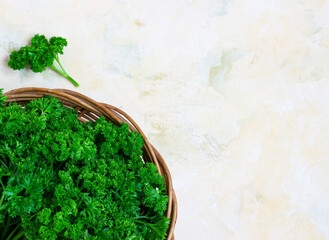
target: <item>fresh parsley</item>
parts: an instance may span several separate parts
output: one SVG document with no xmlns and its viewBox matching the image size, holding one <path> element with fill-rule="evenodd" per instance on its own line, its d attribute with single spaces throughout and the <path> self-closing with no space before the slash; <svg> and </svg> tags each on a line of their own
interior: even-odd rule
<svg viewBox="0 0 329 240">
<path fill-rule="evenodd" d="M 129 130 L 127 123 L 117 126 L 101 117 L 95 122 L 82 123 L 77 120 L 76 112 L 72 109 L 67 108 L 56 98 L 47 96 L 28 102 L 24 108 L 15 103 L 4 104 L 6 99 L 2 94 L 0 89 L 0 240 L 7 240 L 27 239 L 31 240 L 80 239 L 100 240 L 111 239 L 161 240 L 165 239 L 169 223 L 169 219 L 165 215 L 168 201 L 168 197 L 165 193 L 165 186 L 163 177 L 158 173 L 155 165 L 151 163 L 143 163 L 142 158 L 143 139 L 140 134 Z"/>
<path fill-rule="evenodd" d="M 51 37 L 48 41 L 44 35 L 36 34 L 31 40 L 31 46 L 26 46 L 22 47 L 17 51 L 11 52 L 10 57 L 8 64 L 12 69 L 16 70 L 20 70 L 24 68 L 28 65 L 33 72 L 43 72 L 48 66 L 69 80 L 77 87 L 80 85 L 71 77 L 67 73 L 61 64 L 59 60 L 59 54 L 63 54 L 63 49 L 67 44 L 67 39 L 60 37 Z M 55 66 L 53 61 L 56 61 L 60 69 Z"/>
</svg>

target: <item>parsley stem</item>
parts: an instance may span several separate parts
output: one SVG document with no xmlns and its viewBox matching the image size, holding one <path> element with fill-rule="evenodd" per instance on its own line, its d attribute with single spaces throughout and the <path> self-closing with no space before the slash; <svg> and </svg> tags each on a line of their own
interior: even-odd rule
<svg viewBox="0 0 329 240">
<path fill-rule="evenodd" d="M 11 224 L 11 218 L 9 217 L 8 221 L 7 219 L 6 225 L 0 239 L 3 240 L 4 240 Z"/>
<path fill-rule="evenodd" d="M 12 240 L 17 240 L 21 238 L 24 234 L 24 231 L 22 231 L 18 233 Z M 8 237 L 7 240 L 10 240 Z"/>
<path fill-rule="evenodd" d="M 1 180 L 1 179 L 0 177 L 0 182 L 3 190 L 5 190 L 5 187 Z"/>
<path fill-rule="evenodd" d="M 64 73 L 68 75 L 67 73 L 61 64 L 59 60 L 58 56 L 55 57 L 56 62 L 57 62 Z"/>
<path fill-rule="evenodd" d="M 4 161 L 0 160 L 0 162 L 6 169 L 7 171 L 8 167 Z"/>
<path fill-rule="evenodd" d="M 77 88 L 79 85 L 79 84 L 65 72 L 63 72 L 58 69 L 53 65 L 50 66 L 50 67 L 57 72 L 66 78 L 71 81 L 71 83 L 75 85 Z"/>
<path fill-rule="evenodd" d="M 67 76 L 67 77 L 77 88 L 79 85 L 75 80 L 71 78 L 67 72 L 65 70 L 61 64 L 57 55 L 55 59 L 56 61 L 59 65 L 62 70 Z"/>
<path fill-rule="evenodd" d="M 4 194 L 2 194 L 2 196 L 0 200 L 0 206 L 1 206 L 4 198 Z"/>
<path fill-rule="evenodd" d="M 150 217 L 148 216 L 139 216 L 132 218 L 135 219 L 153 219 L 157 217 L 157 216 Z"/>
<path fill-rule="evenodd" d="M 16 226 L 16 227 L 6 239 L 6 240 L 10 240 L 11 238 L 14 234 L 20 227 L 20 224 Z"/>
</svg>

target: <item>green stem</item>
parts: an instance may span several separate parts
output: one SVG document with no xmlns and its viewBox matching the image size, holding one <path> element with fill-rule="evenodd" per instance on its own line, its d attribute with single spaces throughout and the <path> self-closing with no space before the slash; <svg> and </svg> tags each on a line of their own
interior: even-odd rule
<svg viewBox="0 0 329 240">
<path fill-rule="evenodd" d="M 72 78 L 68 75 L 67 74 L 67 78 L 77 87 L 79 87 L 79 84 Z"/>
<path fill-rule="evenodd" d="M 59 60 L 58 55 L 55 59 L 56 61 L 59 65 L 63 72 L 68 75 L 67 73 L 61 64 Z"/>
<path fill-rule="evenodd" d="M 0 200 L 0 206 L 2 206 L 2 203 L 4 198 L 4 194 L 2 194 L 2 196 Z"/>
<path fill-rule="evenodd" d="M 4 167 L 5 165 L 5 169 L 8 169 L 8 167 L 4 161 L 2 160 L 0 160 L 0 162 Z"/>
<path fill-rule="evenodd" d="M 3 190 L 5 190 L 5 187 L 3 183 L 2 182 L 2 181 L 0 177 L 0 182 Z M 0 204 L 1 206 L 1 202 Z"/>
<path fill-rule="evenodd" d="M 67 76 L 67 77 L 74 85 L 78 87 L 79 85 L 74 79 L 69 76 L 69 75 L 65 70 L 61 64 L 57 55 L 55 59 L 56 61 L 59 65 L 62 70 Z"/>
<path fill-rule="evenodd" d="M 6 240 L 10 240 L 11 238 L 14 234 L 20 227 L 20 225 L 17 225 L 16 227 L 6 239 Z"/>
<path fill-rule="evenodd" d="M 30 220 L 38 214 L 39 213 L 37 213 L 33 214 L 33 215 L 29 217 Z"/>
<path fill-rule="evenodd" d="M 157 216 L 150 217 L 148 216 L 138 216 L 133 218 L 134 219 L 146 219 L 150 220 L 156 218 Z"/>
<path fill-rule="evenodd" d="M 12 240 L 17 240 L 21 238 L 24 234 L 24 231 L 22 231 L 18 233 Z"/>
<path fill-rule="evenodd" d="M 0 239 L 3 240 L 5 239 L 5 235 L 6 236 L 8 231 L 11 224 L 11 219 L 10 216 L 8 220 L 7 220 L 5 228 L 2 234 Z"/>
<path fill-rule="evenodd" d="M 51 67 L 51 68 L 66 78 L 71 81 L 71 83 L 75 85 L 77 87 L 80 85 L 64 71 L 63 72 L 58 69 L 53 65 L 49 67 Z"/>
</svg>

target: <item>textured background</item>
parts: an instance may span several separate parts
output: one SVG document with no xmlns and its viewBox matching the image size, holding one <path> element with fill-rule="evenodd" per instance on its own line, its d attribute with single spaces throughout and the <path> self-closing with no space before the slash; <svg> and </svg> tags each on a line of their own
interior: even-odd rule
<svg viewBox="0 0 329 240">
<path fill-rule="evenodd" d="M 194 239 L 240 239 L 244 240 L 285 239 L 329 239 L 329 56 L 329 0 L 158 0 L 48 1 L 0 1 L 0 86 L 7 91 L 15 88 L 32 86 L 54 88 L 66 88 L 78 91 L 94 99 L 112 104 L 129 113 L 137 122 L 164 157 L 171 171 L 179 203 L 179 215 L 175 232 L 177 240 Z M 37 75 L 29 70 L 14 71 L 6 67 L 10 51 L 28 43 L 35 33 L 66 37 L 69 44 L 60 58 L 68 73 L 81 84 L 77 89 L 51 69 Z"/>
</svg>

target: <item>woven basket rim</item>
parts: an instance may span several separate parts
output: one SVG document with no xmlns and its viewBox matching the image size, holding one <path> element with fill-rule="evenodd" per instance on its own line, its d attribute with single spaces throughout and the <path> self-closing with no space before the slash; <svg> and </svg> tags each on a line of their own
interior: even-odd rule
<svg viewBox="0 0 329 240">
<path fill-rule="evenodd" d="M 124 122 L 128 123 L 130 130 L 135 131 L 141 134 L 145 142 L 143 150 L 146 156 L 148 156 L 149 160 L 155 164 L 160 174 L 164 177 L 166 185 L 166 193 L 169 199 L 166 217 L 170 218 L 170 224 L 167 236 L 167 240 L 174 240 L 174 230 L 177 219 L 177 200 L 173 187 L 171 175 L 167 165 L 159 152 L 149 141 L 141 129 L 133 119 L 124 111 L 107 103 L 100 103 L 80 93 L 66 89 L 54 89 L 31 87 L 14 89 L 4 93 L 4 95 L 8 97 L 6 102 L 15 102 L 23 104 L 30 101 L 41 97 L 44 95 L 48 95 L 56 97 L 66 106 L 72 106 L 78 113 L 77 118 L 83 122 L 96 120 L 98 117 L 103 116 L 107 119 L 118 125 Z"/>
</svg>

